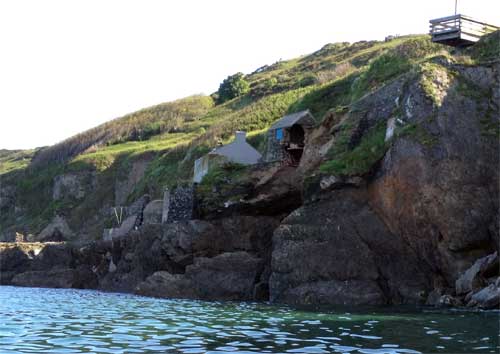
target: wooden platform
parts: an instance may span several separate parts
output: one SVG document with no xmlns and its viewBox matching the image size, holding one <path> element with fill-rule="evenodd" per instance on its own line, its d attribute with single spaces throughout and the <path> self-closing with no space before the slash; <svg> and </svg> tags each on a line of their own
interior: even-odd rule
<svg viewBox="0 0 500 354">
<path fill-rule="evenodd" d="M 481 22 L 466 16 L 458 14 L 458 15 L 451 16 L 430 20 L 430 33 L 433 42 L 441 43 L 447 45 L 458 47 L 470 46 L 477 42 L 482 36 L 500 29 L 499 27 Z"/>
</svg>

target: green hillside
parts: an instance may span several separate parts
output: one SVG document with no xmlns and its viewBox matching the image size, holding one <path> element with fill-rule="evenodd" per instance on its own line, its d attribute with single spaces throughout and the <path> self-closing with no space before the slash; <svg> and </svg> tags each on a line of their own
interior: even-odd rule
<svg viewBox="0 0 500 354">
<path fill-rule="evenodd" d="M 212 96 L 197 95 L 147 108 L 114 120 L 70 138 L 56 145 L 35 151 L 0 152 L 0 177 L 3 183 L 16 185 L 17 204 L 28 206 L 20 213 L 4 212 L 0 214 L 0 232 L 14 225 L 21 225 L 31 232 L 38 232 L 56 212 L 68 215 L 76 228 L 102 207 L 114 205 L 114 181 L 121 176 L 125 176 L 134 161 L 145 159 L 149 162 L 144 176 L 128 196 L 128 202 L 147 192 L 154 198 L 160 197 L 164 187 L 190 183 L 194 160 L 204 154 L 219 141 L 230 141 L 235 130 L 244 130 L 248 132 L 250 142 L 261 151 L 265 145 L 265 130 L 276 120 L 285 114 L 309 108 L 318 121 L 330 110 L 343 110 L 368 93 L 377 89 L 402 73 L 417 70 L 420 64 L 431 57 L 444 56 L 453 60 L 447 48 L 430 42 L 428 36 L 404 36 L 386 42 L 370 41 L 328 44 L 312 54 L 262 67 L 244 77 L 250 86 L 250 92 L 217 106 Z M 72 200 L 52 201 L 51 187 L 54 177 L 62 173 L 92 171 L 97 175 L 98 184 L 95 191 L 78 203 Z M 471 63 L 482 58 L 465 51 L 462 61 Z M 96 223 L 95 233 L 110 220 Z"/>
</svg>

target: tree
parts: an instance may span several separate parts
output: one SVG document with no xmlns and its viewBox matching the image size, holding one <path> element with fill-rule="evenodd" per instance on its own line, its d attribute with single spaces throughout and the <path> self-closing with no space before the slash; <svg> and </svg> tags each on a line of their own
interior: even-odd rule
<svg viewBox="0 0 500 354">
<path fill-rule="evenodd" d="M 240 72 L 236 73 L 236 74 L 229 76 L 221 83 L 217 92 L 218 94 L 218 99 L 219 103 L 223 103 L 229 100 L 242 95 L 248 92 L 250 88 L 249 84 L 244 78 L 244 74 Z"/>
</svg>

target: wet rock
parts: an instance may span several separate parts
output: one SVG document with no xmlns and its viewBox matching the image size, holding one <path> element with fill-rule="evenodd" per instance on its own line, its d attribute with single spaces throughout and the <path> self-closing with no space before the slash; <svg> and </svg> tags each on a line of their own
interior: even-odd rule
<svg viewBox="0 0 500 354">
<path fill-rule="evenodd" d="M 498 274 L 499 270 L 499 259 L 498 254 L 496 251 L 495 253 L 479 259 L 457 279 L 455 284 L 456 288 L 456 292 L 458 295 L 462 295 L 472 291 L 476 291 L 487 284 L 486 278 L 490 277 L 491 275 Z"/>
<path fill-rule="evenodd" d="M 0 249 L 0 284 L 6 285 L 11 283 L 11 279 L 17 274 L 25 271 L 29 268 L 31 260 L 30 254 L 24 251 L 18 247 L 4 247 Z"/>
<path fill-rule="evenodd" d="M 463 305 L 463 304 L 459 299 L 448 294 L 445 294 L 440 297 L 436 305 L 436 306 L 441 307 L 459 307 Z"/>
<path fill-rule="evenodd" d="M 158 271 L 139 284 L 134 291 L 137 294 L 147 296 L 171 298 L 184 298 L 193 299 L 198 297 L 192 282 L 183 275 L 179 274 L 172 274 L 166 271 Z"/>
<path fill-rule="evenodd" d="M 66 244 L 49 244 L 41 250 L 32 260 L 31 265 L 31 270 L 41 271 L 42 270 L 48 270 L 54 268 L 70 268 L 74 261 L 72 249 Z"/>
<path fill-rule="evenodd" d="M 192 265 L 187 266 L 185 274 L 174 274 L 164 271 L 159 271 L 150 276 L 135 289 L 135 293 L 149 296 L 183 298 L 196 298 L 210 300 L 249 300 L 254 299 L 255 280 L 262 269 L 262 261 L 244 252 L 235 252 L 233 253 L 224 253 L 213 258 L 196 258 Z"/>
<path fill-rule="evenodd" d="M 201 299 L 212 300 L 249 300 L 253 299 L 253 294 L 256 278 L 262 272 L 263 266 L 262 260 L 253 256 L 246 252 L 234 252 L 232 253 L 224 253 L 213 258 L 199 258 L 195 259 L 193 265 L 189 265 L 186 269 L 185 277 L 191 281 Z"/>
<path fill-rule="evenodd" d="M 54 270 L 42 271 L 30 271 L 16 275 L 12 280 L 12 284 L 17 286 L 36 287 L 65 288 L 72 288 L 75 281 L 75 269 L 52 269 Z"/>
<path fill-rule="evenodd" d="M 387 300 L 377 282 L 373 280 L 346 280 L 344 281 L 334 280 L 328 281 L 318 281 L 299 285 L 299 286 L 287 291 L 283 298 L 286 303 L 303 304 L 358 305 L 379 305 L 386 304 Z"/>
<path fill-rule="evenodd" d="M 389 301 L 395 303 L 405 302 L 416 303 L 421 301 L 420 293 L 430 287 L 425 278 L 425 266 L 421 264 L 410 248 L 400 239 L 392 235 L 375 213 L 370 209 L 365 199 L 364 191 L 356 189 L 345 189 L 337 192 L 336 197 L 323 200 L 308 204 L 289 215 L 274 233 L 270 285 L 271 301 L 300 303 L 315 299 L 324 303 L 337 304 L 353 303 L 360 304 L 380 304 Z"/>
<path fill-rule="evenodd" d="M 471 300 L 467 304 L 468 308 L 473 306 L 478 307 L 484 309 L 498 309 L 500 304 L 500 288 L 494 284 L 490 284 L 490 285 L 486 287 L 472 295 Z"/>
</svg>

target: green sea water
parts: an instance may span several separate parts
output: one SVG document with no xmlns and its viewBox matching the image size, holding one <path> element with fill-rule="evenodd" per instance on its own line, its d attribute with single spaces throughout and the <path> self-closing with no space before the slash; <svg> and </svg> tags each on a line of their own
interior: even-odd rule
<svg viewBox="0 0 500 354">
<path fill-rule="evenodd" d="M 257 353 L 499 353 L 499 311 L 481 312 L 390 307 L 384 308 L 299 308 L 270 304 L 156 299 L 130 295 L 85 290 L 24 288 L 0 286 L 0 353 Z"/>
</svg>

